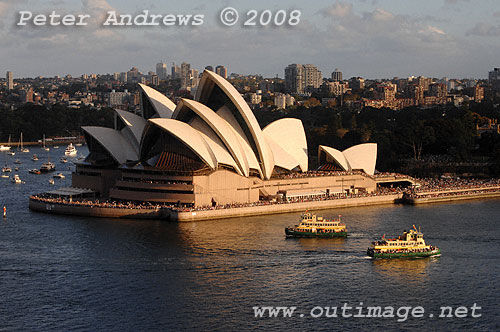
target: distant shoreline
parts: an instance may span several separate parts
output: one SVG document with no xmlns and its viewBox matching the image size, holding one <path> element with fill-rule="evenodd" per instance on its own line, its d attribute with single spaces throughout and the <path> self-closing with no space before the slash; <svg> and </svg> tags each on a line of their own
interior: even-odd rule
<svg viewBox="0 0 500 332">
<path fill-rule="evenodd" d="M 85 143 L 85 139 L 69 139 L 67 140 L 63 140 L 53 141 L 46 140 L 45 145 L 48 146 L 52 146 L 66 144 L 72 143 L 75 144 L 81 144 Z M 28 142 L 24 142 L 23 140 L 23 146 L 42 146 L 43 142 L 34 141 Z M 0 142 L 0 145 L 13 147 L 17 147 L 19 145 L 18 141 L 14 142 Z"/>
</svg>

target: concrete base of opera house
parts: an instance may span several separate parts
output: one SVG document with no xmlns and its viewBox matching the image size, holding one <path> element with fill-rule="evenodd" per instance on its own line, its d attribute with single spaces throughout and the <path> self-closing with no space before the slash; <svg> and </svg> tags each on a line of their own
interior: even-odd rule
<svg viewBox="0 0 500 332">
<path fill-rule="evenodd" d="M 403 198 L 400 200 L 398 200 L 398 203 L 408 204 L 412 205 L 434 203 L 440 203 L 457 201 L 466 200 L 477 199 L 496 198 L 500 197 L 500 192 L 493 192 L 489 193 L 470 193 L 466 195 L 461 195 L 459 194 L 455 195 L 435 197 L 409 198 Z"/>
<path fill-rule="evenodd" d="M 72 204 L 50 203 L 30 198 L 29 203 L 29 208 L 34 211 L 54 214 L 58 214 L 78 216 L 111 218 L 151 219 L 170 219 L 170 209 L 156 208 L 149 209 L 143 208 L 114 208 L 106 207 L 80 206 Z"/>
<path fill-rule="evenodd" d="M 338 199 L 291 203 L 262 205 L 209 210 L 189 211 L 174 211 L 167 208 L 142 208 L 138 209 L 130 208 L 114 208 L 90 206 L 80 206 L 72 204 L 50 203 L 31 198 L 29 202 L 29 208 L 34 211 L 56 214 L 72 215 L 94 217 L 119 218 L 146 219 L 155 219 L 177 221 L 192 221 L 240 217 L 262 215 L 296 212 L 302 212 L 306 210 L 313 210 L 374 205 L 387 204 L 392 204 L 402 197 L 399 193 L 392 195 L 388 195 L 361 197 L 357 197 Z"/>
</svg>

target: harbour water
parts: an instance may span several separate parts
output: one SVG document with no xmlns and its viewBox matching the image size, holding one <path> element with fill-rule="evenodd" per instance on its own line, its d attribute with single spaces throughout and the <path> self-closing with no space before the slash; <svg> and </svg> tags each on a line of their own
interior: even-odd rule
<svg viewBox="0 0 500 332">
<path fill-rule="evenodd" d="M 7 179 L 0 179 L 0 204 L 7 206 L 7 218 L 0 222 L 0 331 L 176 331 L 297 330 L 422 331 L 500 331 L 500 236 L 499 199 L 419 206 L 401 206 L 393 205 L 325 210 L 318 213 L 332 217 L 341 213 L 351 235 L 346 239 L 285 239 L 284 227 L 297 221 L 299 213 L 182 223 L 171 223 L 162 221 L 98 219 L 42 214 L 28 211 L 28 195 L 54 188 L 47 182 L 53 175 L 30 175 L 27 171 L 45 161 L 46 152 L 36 150 L 28 154 L 17 154 L 8 160 L 22 159 L 19 174 L 26 184 L 13 184 Z M 418 259 L 373 260 L 366 257 L 366 249 L 372 240 L 385 234 L 389 237 L 398 235 L 413 224 L 421 227 L 427 242 L 442 249 L 442 257 Z M 398 322 L 398 318 L 341 317 L 310 317 L 314 307 L 340 307 L 345 303 L 352 307 L 361 306 L 369 306 L 423 306 L 425 316 Z M 295 306 L 297 311 L 291 318 L 255 318 L 253 306 Z M 470 308 L 466 318 L 439 318 L 440 306 L 471 307 L 476 303 L 481 317 L 471 317 Z M 67 179 L 56 179 L 56 187 L 70 184 L 70 165 L 58 163 L 65 149 L 62 145 L 59 150 L 51 150 L 51 157 Z M 36 152 L 41 159 L 36 165 L 29 159 Z"/>
</svg>

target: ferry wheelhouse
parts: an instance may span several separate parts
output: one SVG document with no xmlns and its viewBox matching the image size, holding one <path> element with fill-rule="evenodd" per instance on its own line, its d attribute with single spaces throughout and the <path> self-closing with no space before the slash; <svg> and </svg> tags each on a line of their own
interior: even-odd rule
<svg viewBox="0 0 500 332">
<path fill-rule="evenodd" d="M 285 233 L 287 237 L 325 238 L 342 237 L 347 237 L 346 225 L 340 221 L 341 215 L 336 219 L 326 219 L 322 217 L 306 211 L 305 213 L 301 215 L 299 224 L 294 226 L 285 227 Z"/>
<path fill-rule="evenodd" d="M 367 255 L 368 255 L 374 258 L 389 258 L 412 257 L 426 257 L 438 255 L 441 253 L 439 248 L 435 246 L 427 245 L 423 239 L 423 235 L 414 225 L 412 230 L 404 231 L 403 235 L 396 238 L 388 239 L 383 236 L 382 240 L 373 242 L 367 251 Z"/>
</svg>

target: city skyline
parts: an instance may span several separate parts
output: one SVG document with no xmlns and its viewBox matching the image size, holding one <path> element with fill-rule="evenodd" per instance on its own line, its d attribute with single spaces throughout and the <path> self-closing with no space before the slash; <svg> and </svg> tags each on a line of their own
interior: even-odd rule
<svg viewBox="0 0 500 332">
<path fill-rule="evenodd" d="M 199 1 L 185 4 L 180 1 L 172 1 L 166 6 L 147 1 L 139 7 L 133 1 L 97 0 L 66 0 L 30 3 L 7 0 L 0 0 L 0 34 L 3 44 L 0 54 L 2 58 L 2 71 L 12 71 L 15 78 L 22 77 L 50 76 L 70 74 L 76 76 L 86 73 L 110 73 L 123 71 L 135 65 L 143 72 L 154 71 L 156 63 L 161 59 L 166 63 L 187 61 L 194 68 L 202 69 L 208 65 L 224 64 L 230 73 L 249 74 L 261 74 L 267 77 L 284 77 L 284 67 L 293 63 L 315 64 L 327 78 L 336 67 L 344 73 L 344 78 L 359 76 L 370 78 L 383 78 L 417 76 L 486 79 L 490 68 L 499 66 L 497 56 L 500 47 L 495 42 L 500 34 L 499 12 L 494 1 L 484 0 L 479 7 L 472 1 L 456 0 L 424 1 L 417 4 L 410 1 L 316 1 L 314 7 L 306 7 L 303 2 L 292 1 L 284 5 L 256 1 L 250 5 L 242 1 L 216 1 L 210 6 Z M 99 17 L 108 10 L 114 10 L 124 13 L 140 13 L 143 9 L 157 14 L 174 13 L 201 13 L 206 16 L 203 27 L 156 27 L 104 28 L 99 23 Z M 217 23 L 218 12 L 227 5 L 237 8 L 241 14 L 253 7 L 260 10 L 297 9 L 302 11 L 301 23 L 294 27 L 259 27 L 248 29 L 237 26 L 230 28 Z M 36 13 L 45 13 L 56 9 L 61 13 L 85 13 L 93 15 L 89 27 L 55 27 L 15 26 L 18 11 L 28 9 Z"/>
</svg>

